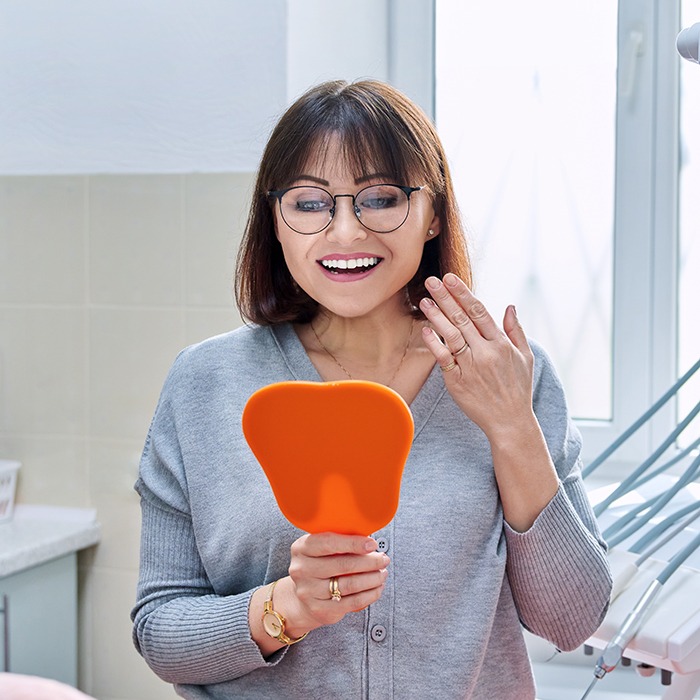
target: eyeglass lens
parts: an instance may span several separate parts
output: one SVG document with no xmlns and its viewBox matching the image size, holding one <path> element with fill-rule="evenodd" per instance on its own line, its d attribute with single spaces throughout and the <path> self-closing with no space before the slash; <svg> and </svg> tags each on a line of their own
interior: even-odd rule
<svg viewBox="0 0 700 700">
<path fill-rule="evenodd" d="M 390 232 L 400 227 L 407 218 L 409 209 L 409 198 L 402 189 L 393 185 L 384 184 L 367 187 L 354 196 L 354 212 L 359 221 L 368 229 L 377 232 Z M 282 216 L 289 227 L 302 234 L 311 234 L 319 232 L 328 226 L 334 215 L 336 205 L 332 196 L 322 188 L 310 186 L 300 186 L 289 189 L 281 198 L 280 204 Z"/>
</svg>

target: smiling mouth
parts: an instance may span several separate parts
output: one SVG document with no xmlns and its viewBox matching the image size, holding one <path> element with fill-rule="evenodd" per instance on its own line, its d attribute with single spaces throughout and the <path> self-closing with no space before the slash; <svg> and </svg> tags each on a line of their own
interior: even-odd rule
<svg viewBox="0 0 700 700">
<path fill-rule="evenodd" d="M 353 259 L 330 259 L 318 261 L 327 270 L 335 274 L 355 274 L 365 272 L 375 267 L 381 262 L 382 258 L 376 257 L 365 257 Z"/>
</svg>

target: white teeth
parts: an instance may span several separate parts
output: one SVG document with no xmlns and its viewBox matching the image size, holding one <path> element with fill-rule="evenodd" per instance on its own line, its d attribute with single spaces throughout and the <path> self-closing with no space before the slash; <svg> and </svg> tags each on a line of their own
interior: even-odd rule
<svg viewBox="0 0 700 700">
<path fill-rule="evenodd" d="M 362 267 L 367 268 L 375 266 L 379 263 L 379 257 L 366 257 L 365 258 L 349 259 L 350 260 L 340 259 L 334 259 L 322 260 L 321 263 L 326 269 L 354 269 Z"/>
</svg>

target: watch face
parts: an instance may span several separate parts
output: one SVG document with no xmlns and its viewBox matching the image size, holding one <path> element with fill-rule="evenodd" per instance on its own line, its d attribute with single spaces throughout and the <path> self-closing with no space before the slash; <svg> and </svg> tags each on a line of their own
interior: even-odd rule
<svg viewBox="0 0 700 700">
<path fill-rule="evenodd" d="M 266 633 L 272 637 L 277 638 L 279 637 L 283 630 L 282 624 L 278 616 L 273 612 L 267 612 L 263 618 L 263 625 Z"/>
</svg>

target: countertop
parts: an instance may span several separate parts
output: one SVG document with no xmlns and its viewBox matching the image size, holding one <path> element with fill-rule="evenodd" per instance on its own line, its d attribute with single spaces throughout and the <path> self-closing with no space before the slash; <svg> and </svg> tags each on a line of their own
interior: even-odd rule
<svg viewBox="0 0 700 700">
<path fill-rule="evenodd" d="M 96 519 L 96 511 L 92 509 L 69 508 L 52 506 L 16 505 L 13 519 L 7 522 L 0 522 L 0 577 L 7 576 L 67 554 L 75 552 L 98 543 L 100 538 L 100 527 Z"/>
</svg>

